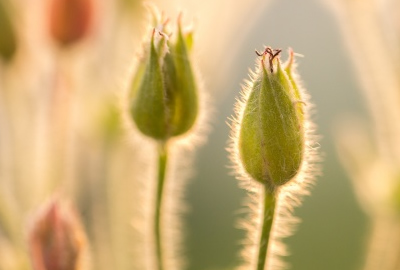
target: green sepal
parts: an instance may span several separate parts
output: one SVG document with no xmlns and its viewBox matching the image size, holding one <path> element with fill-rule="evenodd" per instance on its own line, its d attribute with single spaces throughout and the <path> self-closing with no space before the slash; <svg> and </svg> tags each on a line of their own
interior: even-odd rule
<svg viewBox="0 0 400 270">
<path fill-rule="evenodd" d="M 295 73 L 294 53 L 290 48 L 289 53 L 289 59 L 284 70 L 288 76 L 290 82 L 293 90 L 293 94 L 296 101 L 296 106 L 299 118 L 303 122 L 305 117 L 304 114 L 304 102 L 301 95 L 299 83 L 297 80 L 296 82 Z"/>
<path fill-rule="evenodd" d="M 167 53 L 164 60 L 164 65 L 163 72 L 165 80 L 166 91 L 170 98 L 168 98 L 170 111 L 171 136 L 178 136 L 187 132 L 194 124 L 198 114 L 198 104 L 197 89 L 195 79 L 188 52 L 187 44 L 181 30 L 180 25 L 178 25 L 178 34 L 176 43 L 170 45 L 170 53 Z"/>
<path fill-rule="evenodd" d="M 191 32 L 187 32 L 184 36 L 185 43 L 188 51 L 190 52 L 192 50 L 193 44 L 193 32 L 189 31 Z"/>
<path fill-rule="evenodd" d="M 147 60 L 145 71 L 134 98 L 131 110 L 132 115 L 138 129 L 144 134 L 158 140 L 164 140 L 168 138 L 168 129 L 166 124 L 167 112 L 166 100 L 159 56 L 154 42 L 154 32 L 150 43 L 149 56 L 146 60 Z"/>
</svg>

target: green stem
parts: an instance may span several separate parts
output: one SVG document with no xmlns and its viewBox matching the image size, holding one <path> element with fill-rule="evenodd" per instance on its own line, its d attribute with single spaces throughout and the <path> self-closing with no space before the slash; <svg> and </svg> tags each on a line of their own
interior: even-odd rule
<svg viewBox="0 0 400 270">
<path fill-rule="evenodd" d="M 17 246 L 22 249 L 24 246 L 24 240 L 22 235 L 19 231 L 21 222 L 20 221 L 20 217 L 17 211 L 12 207 L 10 202 L 4 194 L 0 191 L 0 232 L 2 229 L 4 233 L 11 242 Z"/>
<path fill-rule="evenodd" d="M 155 222 L 154 226 L 155 231 L 156 251 L 156 258 L 158 266 L 158 270 L 164 270 L 163 259 L 162 245 L 161 224 L 161 215 L 163 195 L 165 180 L 167 161 L 167 147 L 165 143 L 161 143 L 159 146 L 158 153 L 159 157 L 158 158 L 158 175 L 157 192 L 156 201 Z"/>
<path fill-rule="evenodd" d="M 21 222 L 16 210 L 11 207 L 9 202 L 5 196 L 5 195 L 0 192 L 0 231 L 2 230 L 14 248 L 17 256 L 16 261 L 17 269 L 24 270 L 30 270 L 29 262 L 25 250 L 25 240 L 22 233 L 19 232 Z M 1 262 L 0 267 L 1 269 Z"/>
<path fill-rule="evenodd" d="M 271 231 L 272 226 L 273 222 L 276 203 L 276 192 L 274 191 L 271 192 L 267 187 L 265 187 L 264 204 L 264 209 L 262 218 L 262 230 L 259 245 L 258 259 L 257 266 L 257 270 L 268 270 L 265 267 L 267 259 L 267 253 L 270 241 Z"/>
</svg>

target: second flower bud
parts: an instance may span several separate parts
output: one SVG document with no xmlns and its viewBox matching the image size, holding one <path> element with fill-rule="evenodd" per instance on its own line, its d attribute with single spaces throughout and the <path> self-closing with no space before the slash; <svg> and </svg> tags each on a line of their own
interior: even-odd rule
<svg viewBox="0 0 400 270">
<path fill-rule="evenodd" d="M 147 46 L 144 57 L 139 63 L 136 73 L 133 80 L 131 91 L 132 102 L 131 103 L 131 114 L 138 129 L 144 134 L 154 139 L 164 141 L 174 136 L 178 136 L 187 132 L 194 124 L 196 120 L 198 112 L 198 103 L 197 88 L 195 78 L 189 56 L 189 51 L 191 44 L 191 33 L 185 35 L 182 31 L 179 19 L 177 33 L 175 36 L 175 41 L 171 42 L 168 35 L 162 32 L 164 25 L 158 29 L 153 30 L 150 41 Z"/>
<path fill-rule="evenodd" d="M 304 150 L 304 106 L 296 80 L 292 73 L 293 53 L 291 52 L 289 61 L 286 68 L 282 68 L 279 57 L 280 50 L 273 50 L 267 47 L 263 53 L 257 53 L 262 59 L 257 73 L 253 75 L 253 80 L 247 100 L 245 101 L 242 119 L 240 119 L 240 129 L 238 135 L 238 147 L 240 160 L 245 171 L 254 179 L 268 186 L 271 190 L 288 182 L 299 172 L 303 158 Z"/>
</svg>

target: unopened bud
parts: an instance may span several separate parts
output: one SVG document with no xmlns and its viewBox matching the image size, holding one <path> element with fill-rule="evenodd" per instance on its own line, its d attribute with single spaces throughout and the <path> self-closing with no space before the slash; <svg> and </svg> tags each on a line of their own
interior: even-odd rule
<svg viewBox="0 0 400 270">
<path fill-rule="evenodd" d="M 89 32 L 92 21 L 93 11 L 93 4 L 92 0 L 51 0 L 50 5 L 50 36 L 58 43 L 64 46 L 72 44 L 84 38 L 87 34 Z"/>
<path fill-rule="evenodd" d="M 85 246 L 85 236 L 79 223 L 74 211 L 66 205 L 59 201 L 54 200 L 43 206 L 33 221 L 32 227 L 29 233 L 29 245 L 32 264 L 35 270 L 80 270 L 81 268 Z"/>
<path fill-rule="evenodd" d="M 137 73 L 134 77 L 131 90 L 132 94 L 131 110 L 131 114 L 138 129 L 144 134 L 158 140 L 166 140 L 171 137 L 182 135 L 191 129 L 196 120 L 198 112 L 198 105 L 197 86 L 189 54 L 189 50 L 192 40 L 191 33 L 183 33 L 179 19 L 176 33 L 172 34 L 173 41 L 172 42 L 167 34 L 163 33 L 164 25 L 161 25 L 163 29 L 154 29 L 151 35 L 151 39 L 147 46 L 145 54 L 137 68 Z"/>
<path fill-rule="evenodd" d="M 238 138 L 239 158 L 245 171 L 254 179 L 265 184 L 273 189 L 290 181 L 298 172 L 302 162 L 304 150 L 304 140 L 303 103 L 300 98 L 300 94 L 296 88 L 298 83 L 290 72 L 290 66 L 283 70 L 279 57 L 280 50 L 273 50 L 267 47 L 263 53 L 257 53 L 261 58 L 258 70 L 254 76 L 250 91 L 244 105 L 243 117 L 239 121 L 239 129 Z M 290 58 L 289 65 L 294 60 Z"/>
</svg>

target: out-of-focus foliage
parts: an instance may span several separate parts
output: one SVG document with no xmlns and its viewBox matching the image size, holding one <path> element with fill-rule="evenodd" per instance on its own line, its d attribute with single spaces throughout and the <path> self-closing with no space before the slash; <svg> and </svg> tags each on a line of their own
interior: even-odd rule
<svg viewBox="0 0 400 270">
<path fill-rule="evenodd" d="M 400 12 L 400 3 L 394 0 L 380 1 L 375 0 L 361 1 L 349 1 L 331 0 L 330 3 L 336 12 L 358 73 L 358 78 L 361 83 L 373 121 L 373 136 L 365 136 L 367 129 L 363 127 L 349 128 L 343 125 L 338 137 L 339 153 L 346 168 L 353 181 L 355 190 L 364 209 L 371 219 L 372 227 L 369 246 L 365 259 L 364 269 L 369 270 L 377 269 L 388 270 L 400 269 L 400 241 L 394 240 L 384 245 L 390 239 L 399 239 L 400 222 L 398 208 L 396 199 L 400 183 L 398 175 L 400 170 L 400 90 L 399 70 L 400 64 L 400 26 L 399 22 Z M 369 152 L 365 149 L 374 149 Z"/>
<path fill-rule="evenodd" d="M 12 15 L 9 9 L 10 9 L 8 2 L 5 0 L 1 0 L 0 3 L 0 54 L 4 61 L 9 61 L 13 57 L 17 49 L 17 36 L 15 27 Z"/>
</svg>

